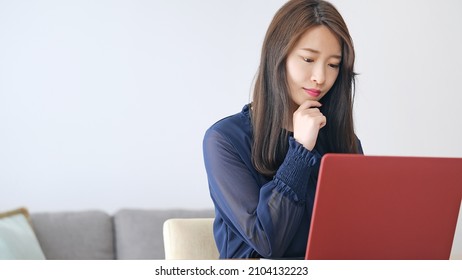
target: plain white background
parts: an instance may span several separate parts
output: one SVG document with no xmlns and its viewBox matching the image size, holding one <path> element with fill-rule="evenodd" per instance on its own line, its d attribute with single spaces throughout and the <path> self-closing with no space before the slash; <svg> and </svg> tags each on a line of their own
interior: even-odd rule
<svg viewBox="0 0 462 280">
<path fill-rule="evenodd" d="M 32 212 L 47 211 L 97 209 L 113 212 L 121 208 L 212 208 L 202 157 L 202 140 L 205 130 L 218 119 L 240 111 L 243 105 L 250 101 L 252 83 L 257 67 L 263 38 L 272 16 L 286 0 L 208 0 L 68 1 L 12 1 L 0 0 L 0 211 L 26 205 Z M 462 31 L 462 2 L 457 0 L 428 1 L 408 0 L 365 1 L 357 0 L 334 0 L 335 4 L 348 24 L 357 52 L 356 70 L 358 74 L 355 109 L 356 129 L 367 155 L 396 155 L 462 157 L 462 93 L 460 86 L 462 79 Z"/>
</svg>

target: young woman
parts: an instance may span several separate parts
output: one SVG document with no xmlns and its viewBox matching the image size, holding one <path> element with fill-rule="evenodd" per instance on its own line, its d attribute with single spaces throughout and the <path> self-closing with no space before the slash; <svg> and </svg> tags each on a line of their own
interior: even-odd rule
<svg viewBox="0 0 462 280">
<path fill-rule="evenodd" d="M 324 153 L 362 153 L 360 142 L 355 136 L 352 116 L 354 77 L 354 49 L 346 24 L 336 9 L 329 2 L 312 0 L 290 0 L 277 12 L 270 25 L 265 38 L 251 104 L 245 106 L 241 112 L 218 121 L 205 134 L 203 145 L 204 158 L 211 196 L 215 206 L 216 218 L 214 224 L 214 234 L 221 258 L 299 258 L 304 257 L 311 217 L 320 161 Z"/>
</svg>

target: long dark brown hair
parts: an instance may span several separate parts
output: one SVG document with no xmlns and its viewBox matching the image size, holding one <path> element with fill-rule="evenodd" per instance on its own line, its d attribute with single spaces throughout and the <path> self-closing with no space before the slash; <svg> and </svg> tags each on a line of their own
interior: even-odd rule
<svg viewBox="0 0 462 280">
<path fill-rule="evenodd" d="M 315 26 L 323 25 L 330 29 L 337 37 L 342 49 L 342 59 L 337 79 L 331 89 L 320 101 L 323 105 L 320 111 L 326 116 L 327 125 L 320 130 L 315 149 L 322 153 L 357 153 L 358 149 L 353 122 L 354 68 L 355 54 L 353 44 L 347 27 L 342 17 L 333 5 L 325 1 L 317 0 L 290 0 L 282 7 L 277 12 L 268 28 L 262 49 L 260 65 L 256 77 L 251 111 L 253 130 L 252 162 L 255 168 L 261 173 L 267 176 L 273 176 L 284 159 L 288 149 L 288 138 L 289 132 L 285 129 L 292 120 L 290 108 L 291 99 L 290 98 L 286 72 L 286 63 L 287 57 L 300 38 L 306 31 Z"/>
</svg>

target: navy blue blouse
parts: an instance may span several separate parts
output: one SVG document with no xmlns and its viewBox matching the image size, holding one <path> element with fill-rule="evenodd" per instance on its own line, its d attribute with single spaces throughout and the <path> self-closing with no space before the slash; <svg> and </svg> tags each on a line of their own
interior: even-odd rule
<svg viewBox="0 0 462 280">
<path fill-rule="evenodd" d="M 289 136 L 289 149 L 283 162 L 273 178 L 269 179 L 258 172 L 253 166 L 251 161 L 252 129 L 249 111 L 249 105 L 245 105 L 241 112 L 223 119 L 211 126 L 206 132 L 203 143 L 204 160 L 209 184 L 210 194 L 215 206 L 216 217 L 214 224 L 214 237 L 220 253 L 220 258 L 299 258 L 304 256 L 312 212 L 321 156 L 316 150 L 309 151 Z"/>
</svg>

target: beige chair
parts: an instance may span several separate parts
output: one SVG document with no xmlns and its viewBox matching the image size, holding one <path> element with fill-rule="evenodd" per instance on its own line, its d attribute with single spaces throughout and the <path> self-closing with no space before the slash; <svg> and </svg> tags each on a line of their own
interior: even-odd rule
<svg viewBox="0 0 462 280">
<path fill-rule="evenodd" d="M 213 218 L 175 218 L 166 220 L 163 225 L 163 232 L 165 255 L 165 259 L 170 260 L 204 260 L 219 259 L 219 254 L 213 236 Z"/>
</svg>

